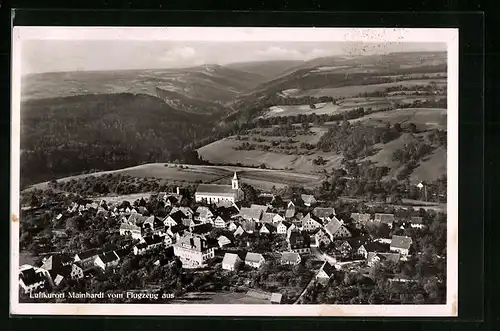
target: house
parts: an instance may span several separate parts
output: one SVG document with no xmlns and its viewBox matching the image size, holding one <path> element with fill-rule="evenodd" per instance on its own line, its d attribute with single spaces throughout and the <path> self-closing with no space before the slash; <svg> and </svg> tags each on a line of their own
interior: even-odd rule
<svg viewBox="0 0 500 331">
<path fill-rule="evenodd" d="M 225 201 L 234 203 L 240 201 L 244 199 L 244 194 L 239 185 L 239 180 L 236 172 L 235 171 L 232 181 L 231 185 L 207 184 L 202 184 L 198 185 L 197 190 L 195 194 L 195 202 L 217 203 L 221 201 Z"/>
<path fill-rule="evenodd" d="M 228 245 L 230 245 L 232 244 L 231 240 L 226 236 L 222 235 L 217 238 L 217 239 L 219 247 L 221 248 Z"/>
<path fill-rule="evenodd" d="M 82 279 L 84 276 L 84 271 L 85 271 L 81 262 L 74 262 L 72 265 L 70 276 L 73 279 Z"/>
<path fill-rule="evenodd" d="M 296 211 L 295 204 L 291 201 L 290 201 L 287 206 L 287 208 L 285 212 L 285 218 L 288 219 L 293 218 L 295 215 Z"/>
<path fill-rule="evenodd" d="M 91 249 L 81 253 L 77 253 L 74 258 L 74 262 L 80 262 L 82 267 L 84 271 L 86 271 L 94 267 L 94 262 L 98 255 L 102 253 L 102 251 L 100 250 L 95 249 Z"/>
<path fill-rule="evenodd" d="M 256 222 L 260 221 L 262 216 L 263 212 L 261 209 L 257 208 L 254 209 L 246 207 L 242 207 L 240 210 L 239 216 L 245 220 L 248 221 L 252 221 Z"/>
<path fill-rule="evenodd" d="M 330 264 L 331 263 L 325 262 L 315 277 L 317 281 L 323 284 L 328 283 L 328 282 L 335 272 L 335 267 Z"/>
<path fill-rule="evenodd" d="M 322 224 L 309 213 L 306 216 L 301 219 L 302 226 L 303 230 L 310 232 L 314 231 L 322 226 Z"/>
<path fill-rule="evenodd" d="M 374 221 L 379 223 L 382 224 L 386 224 L 390 228 L 392 229 L 395 219 L 394 214 L 390 214 L 376 213 L 374 217 Z"/>
<path fill-rule="evenodd" d="M 332 241 L 330 238 L 330 235 L 323 229 L 317 229 L 319 230 L 315 232 L 313 236 L 314 238 L 315 246 L 319 246 L 318 247 L 322 245 L 327 246 L 328 244 L 329 246 Z"/>
<path fill-rule="evenodd" d="M 300 254 L 309 254 L 310 252 L 310 238 L 307 234 L 303 233 L 301 233 L 298 231 L 291 231 L 289 238 L 287 239 L 289 244 L 289 250 Z"/>
<path fill-rule="evenodd" d="M 368 266 L 372 267 L 373 266 L 377 263 L 386 261 L 396 263 L 400 260 L 400 254 L 398 253 L 385 253 L 369 252 L 367 255 L 367 262 Z"/>
<path fill-rule="evenodd" d="M 154 218 L 150 219 L 146 216 L 144 216 L 136 212 L 135 213 L 131 213 L 128 219 L 127 220 L 128 223 L 131 224 L 139 226 L 141 226 L 147 221 L 145 220 L 152 221 L 154 220 Z"/>
<path fill-rule="evenodd" d="M 393 235 L 391 240 L 390 249 L 391 251 L 400 253 L 400 254 L 404 256 L 408 255 L 410 247 L 412 243 L 412 238 L 410 237 Z"/>
<path fill-rule="evenodd" d="M 141 255 L 145 253 L 147 251 L 163 245 L 165 241 L 165 236 L 153 235 L 152 236 L 148 236 L 143 238 L 142 242 L 134 246 L 134 254 L 137 255 Z"/>
<path fill-rule="evenodd" d="M 226 270 L 233 271 L 237 270 L 240 265 L 241 265 L 242 261 L 238 255 L 237 254 L 229 253 L 225 253 L 222 263 L 222 269 Z"/>
<path fill-rule="evenodd" d="M 180 211 L 183 213 L 185 218 L 193 218 L 194 214 L 193 210 L 189 207 L 173 207 L 170 212 L 169 214 L 172 214 L 178 212 L 176 211 Z"/>
<path fill-rule="evenodd" d="M 204 236 L 208 235 L 211 231 L 213 227 L 212 226 L 210 223 L 203 223 L 194 226 L 190 228 L 190 232 L 194 235 L 199 236 Z"/>
<path fill-rule="evenodd" d="M 145 206 L 141 206 L 137 207 L 138 214 L 139 212 L 141 215 L 145 215 L 145 214 L 149 213 L 149 212 Z"/>
<path fill-rule="evenodd" d="M 314 196 L 313 195 L 309 195 L 303 194 L 302 193 L 301 198 L 305 206 L 309 207 L 313 205 L 317 202 Z"/>
<path fill-rule="evenodd" d="M 254 253 L 248 252 L 246 255 L 245 260 L 245 264 L 251 267 L 256 268 L 260 268 L 265 261 L 264 257 L 260 254 L 258 253 Z"/>
<path fill-rule="evenodd" d="M 315 207 L 312 212 L 313 216 L 314 216 L 325 222 L 329 221 L 332 217 L 336 215 L 335 209 L 333 208 L 329 208 Z"/>
<path fill-rule="evenodd" d="M 170 247 L 174 242 L 173 237 L 175 236 L 171 236 L 167 234 L 166 234 L 162 236 L 164 241 L 163 244 L 164 242 L 165 247 Z"/>
<path fill-rule="evenodd" d="M 261 217 L 261 218 L 260 222 L 265 223 L 273 223 L 273 221 L 276 215 L 279 215 L 275 213 L 265 212 L 264 212 Z"/>
<path fill-rule="evenodd" d="M 276 232 L 279 234 L 286 235 L 289 228 L 294 226 L 292 223 L 284 221 L 282 221 L 277 225 L 276 230 Z"/>
<path fill-rule="evenodd" d="M 353 213 L 352 212 L 351 217 L 356 223 L 364 224 L 368 223 L 371 219 L 371 215 L 367 213 Z"/>
<path fill-rule="evenodd" d="M 191 218 L 185 215 L 181 210 L 177 210 L 176 212 L 170 214 L 164 218 L 163 222 L 165 226 L 173 226 L 181 224 L 183 224 L 183 220 L 186 219 L 190 220 Z"/>
<path fill-rule="evenodd" d="M 272 220 L 273 223 L 276 224 L 277 224 L 281 222 L 285 221 L 285 218 L 279 214 L 275 214 L 275 215 Z"/>
<path fill-rule="evenodd" d="M 262 234 L 269 234 L 274 233 L 276 232 L 276 228 L 273 224 L 269 223 L 264 223 L 260 228 L 259 233 Z"/>
<path fill-rule="evenodd" d="M 238 236 L 242 235 L 246 233 L 242 226 L 240 226 L 242 225 L 238 226 L 234 233 L 235 238 L 237 236 Z"/>
<path fill-rule="evenodd" d="M 199 267 L 205 265 L 207 261 L 215 256 L 214 252 L 214 248 L 209 246 L 204 238 L 196 236 L 189 235 L 185 235 L 178 240 L 174 245 L 174 255 L 180 258 L 182 263 L 190 266 Z"/>
<path fill-rule="evenodd" d="M 411 228 L 415 228 L 422 229 L 425 227 L 423 223 L 423 218 L 421 217 L 415 217 L 415 216 L 410 218 L 410 224 Z"/>
<path fill-rule="evenodd" d="M 215 220 L 214 221 L 214 227 L 217 228 L 225 228 L 226 226 L 226 222 L 224 220 L 221 216 L 217 216 Z"/>
<path fill-rule="evenodd" d="M 340 221 L 334 216 L 325 226 L 325 230 L 328 235 L 330 236 L 330 240 L 332 241 L 339 238 L 343 238 L 350 237 L 351 233 L 343 225 L 341 221 Z"/>
<path fill-rule="evenodd" d="M 241 226 L 246 233 L 251 233 L 255 232 L 256 228 L 256 222 L 251 220 L 246 220 L 248 221 L 243 221 L 241 224 Z"/>
<path fill-rule="evenodd" d="M 214 215 L 212 212 L 208 207 L 204 206 L 201 206 L 196 209 L 196 213 L 199 215 L 194 219 L 198 219 L 203 223 L 209 223 L 213 222 L 213 219 Z"/>
<path fill-rule="evenodd" d="M 183 224 L 179 224 L 179 225 L 170 226 L 168 227 L 166 232 L 167 234 L 168 235 L 173 238 L 176 238 L 183 235 L 186 228 Z"/>
<path fill-rule="evenodd" d="M 283 252 L 281 258 L 281 263 L 287 265 L 295 265 L 300 263 L 301 262 L 301 258 L 299 254 L 294 252 Z"/>
<path fill-rule="evenodd" d="M 141 239 L 142 237 L 142 230 L 140 226 L 126 222 L 122 222 L 120 225 L 119 233 L 123 236 L 127 236 L 129 235 L 134 239 Z"/>
<path fill-rule="evenodd" d="M 239 226 L 240 225 L 233 221 L 230 221 L 227 226 L 228 230 L 232 232 L 236 230 Z"/>
<path fill-rule="evenodd" d="M 110 251 L 105 253 L 98 255 L 94 262 L 94 264 L 104 270 L 115 267 L 117 266 L 120 259 L 118 255 L 117 255 L 115 251 Z"/>
<path fill-rule="evenodd" d="M 46 272 L 42 269 L 36 268 L 31 266 L 25 265 L 20 269 L 19 276 L 19 284 L 25 294 L 34 293 L 46 289 Z"/>
<path fill-rule="evenodd" d="M 258 209 L 262 211 L 262 213 L 264 213 L 268 211 L 269 207 L 267 205 L 251 204 L 250 209 Z"/>
<path fill-rule="evenodd" d="M 191 230 L 194 226 L 202 224 L 201 221 L 196 221 L 192 219 L 186 218 L 185 217 L 182 221 L 182 223 L 185 227 L 190 229 Z"/>
<path fill-rule="evenodd" d="M 280 293 L 272 293 L 270 300 L 271 304 L 281 304 L 282 300 L 282 294 Z"/>
</svg>

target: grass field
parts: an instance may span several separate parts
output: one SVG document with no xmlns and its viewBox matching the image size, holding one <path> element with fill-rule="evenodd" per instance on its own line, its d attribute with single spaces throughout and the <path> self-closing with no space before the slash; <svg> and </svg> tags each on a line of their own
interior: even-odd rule
<svg viewBox="0 0 500 331">
<path fill-rule="evenodd" d="M 288 169 L 302 173 L 316 173 L 320 172 L 324 169 L 330 169 L 333 167 L 339 167 L 343 156 L 335 154 L 316 151 L 310 155 L 302 155 L 286 154 L 277 150 L 266 151 L 258 150 L 235 150 L 234 148 L 242 143 L 232 138 L 225 138 L 223 139 L 202 147 L 198 151 L 202 158 L 212 163 L 231 163 L 233 164 L 240 163 L 247 166 L 258 166 L 263 163 L 269 168 L 280 169 Z M 292 139 L 298 140 L 297 146 L 301 142 L 307 142 L 315 145 L 323 133 L 326 132 L 327 128 L 312 128 L 319 133 L 313 136 L 298 136 Z M 325 165 L 319 166 L 313 164 L 312 161 L 319 156 L 323 157 L 327 162 Z"/>
<path fill-rule="evenodd" d="M 407 80 L 388 83 L 365 85 L 347 86 L 343 87 L 302 90 L 287 91 L 288 96 L 301 97 L 307 96 L 318 97 L 324 96 L 339 97 L 348 97 L 355 96 L 362 93 L 384 92 L 387 87 L 402 86 L 408 87 L 411 86 L 426 86 L 433 82 L 435 82 L 437 86 L 444 87 L 448 84 L 446 79 L 427 79 L 425 80 Z"/>
<path fill-rule="evenodd" d="M 269 109 L 269 112 L 264 115 L 265 118 L 283 116 L 294 116 L 302 114 L 308 115 L 314 113 L 318 115 L 325 114 L 336 114 L 341 113 L 349 109 L 344 109 L 337 105 L 330 103 L 319 103 L 315 104 L 316 108 L 311 108 L 310 105 L 280 105 L 274 106 Z"/>
<path fill-rule="evenodd" d="M 447 110 L 439 108 L 403 108 L 405 109 L 400 109 L 370 114 L 361 118 L 350 120 L 352 122 L 360 122 L 364 124 L 377 125 L 382 125 L 399 123 L 403 124 L 408 123 L 414 123 L 418 129 L 446 129 L 447 121 Z"/>
<path fill-rule="evenodd" d="M 186 184 L 194 184 L 201 180 L 205 183 L 211 183 L 230 184 L 230 180 L 233 173 L 237 171 L 241 181 L 249 184 L 259 189 L 268 190 L 274 186 L 277 188 L 294 185 L 300 185 L 306 187 L 314 187 L 320 183 L 320 176 L 312 174 L 308 174 L 288 171 L 261 169 L 233 166 L 212 166 L 190 165 L 183 165 L 184 168 L 176 167 L 166 167 L 164 163 L 153 163 L 117 170 L 94 173 L 63 178 L 57 181 L 64 182 L 73 179 L 83 178 L 87 176 L 97 176 L 110 173 L 128 175 L 139 178 L 155 178 L 167 183 L 174 183 L 179 185 Z M 31 186 L 30 188 L 46 189 L 48 186 L 48 181 Z M 111 199 L 116 199 L 116 197 L 111 197 Z"/>
</svg>

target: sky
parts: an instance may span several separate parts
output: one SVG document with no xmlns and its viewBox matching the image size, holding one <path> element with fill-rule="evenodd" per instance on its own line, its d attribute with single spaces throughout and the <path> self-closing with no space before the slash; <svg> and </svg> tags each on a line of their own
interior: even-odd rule
<svg viewBox="0 0 500 331">
<path fill-rule="evenodd" d="M 320 57 L 333 56 L 358 56 L 366 54 L 387 53 L 405 51 L 446 51 L 446 43 L 418 43 L 410 42 L 372 43 L 337 42 L 243 42 L 158 41 L 82 40 L 23 40 L 21 46 L 21 66 L 22 74 L 68 71 L 85 71 L 172 68 L 177 68 L 195 66 L 207 64 L 218 64 L 222 65 L 230 63 L 277 60 L 294 60 L 305 61 Z"/>
</svg>

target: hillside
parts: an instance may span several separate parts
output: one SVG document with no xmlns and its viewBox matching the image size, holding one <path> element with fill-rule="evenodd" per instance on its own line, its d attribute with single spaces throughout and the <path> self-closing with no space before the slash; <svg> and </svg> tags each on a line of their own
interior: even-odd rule
<svg viewBox="0 0 500 331">
<path fill-rule="evenodd" d="M 225 65 L 228 68 L 234 69 L 263 76 L 267 80 L 272 80 L 288 71 L 292 68 L 294 68 L 304 62 L 303 61 L 287 60 L 278 60 L 274 61 L 261 61 L 249 62 L 233 63 Z M 260 82 L 264 84 L 264 81 Z"/>
<path fill-rule="evenodd" d="M 231 101 L 236 94 L 249 89 L 266 79 L 258 74 L 246 72 L 215 65 L 176 69 L 157 69 L 83 72 L 65 72 L 34 74 L 23 77 L 22 82 L 22 100 L 39 99 L 94 94 L 135 93 L 147 94 L 157 96 L 157 87 L 183 94 L 187 98 L 199 99 L 222 103 Z"/>
<path fill-rule="evenodd" d="M 208 124 L 213 118 L 207 116 L 193 116 L 189 113 L 177 111 L 158 98 L 147 95 L 126 94 L 105 94 L 34 100 L 22 102 L 21 152 L 21 177 L 24 185 L 83 172 L 95 169 L 104 170 L 121 168 L 147 162 L 164 161 L 178 159 L 196 163 L 197 157 L 185 149 L 186 145 L 208 134 L 212 128 Z"/>
</svg>

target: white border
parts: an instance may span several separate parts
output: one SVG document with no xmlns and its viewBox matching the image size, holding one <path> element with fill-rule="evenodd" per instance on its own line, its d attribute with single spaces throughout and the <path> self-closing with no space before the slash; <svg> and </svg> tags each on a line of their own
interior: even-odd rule
<svg viewBox="0 0 500 331">
<path fill-rule="evenodd" d="M 35 315 L 96 315 L 187 316 L 365 316 L 411 316 L 415 317 L 430 316 L 458 316 L 458 29 L 331 28 L 271 28 L 153 27 L 13 27 L 12 62 L 12 104 L 11 121 L 12 125 L 11 154 L 11 217 L 10 314 Z M 447 177 L 448 181 L 447 222 L 447 303 L 443 305 L 268 305 L 160 304 L 22 304 L 18 302 L 19 234 L 19 195 L 20 173 L 19 165 L 20 141 L 21 41 L 26 39 L 47 40 L 147 40 L 192 41 L 261 41 L 304 42 L 348 41 L 355 42 L 442 42 L 447 44 L 448 58 L 448 117 Z"/>
</svg>

